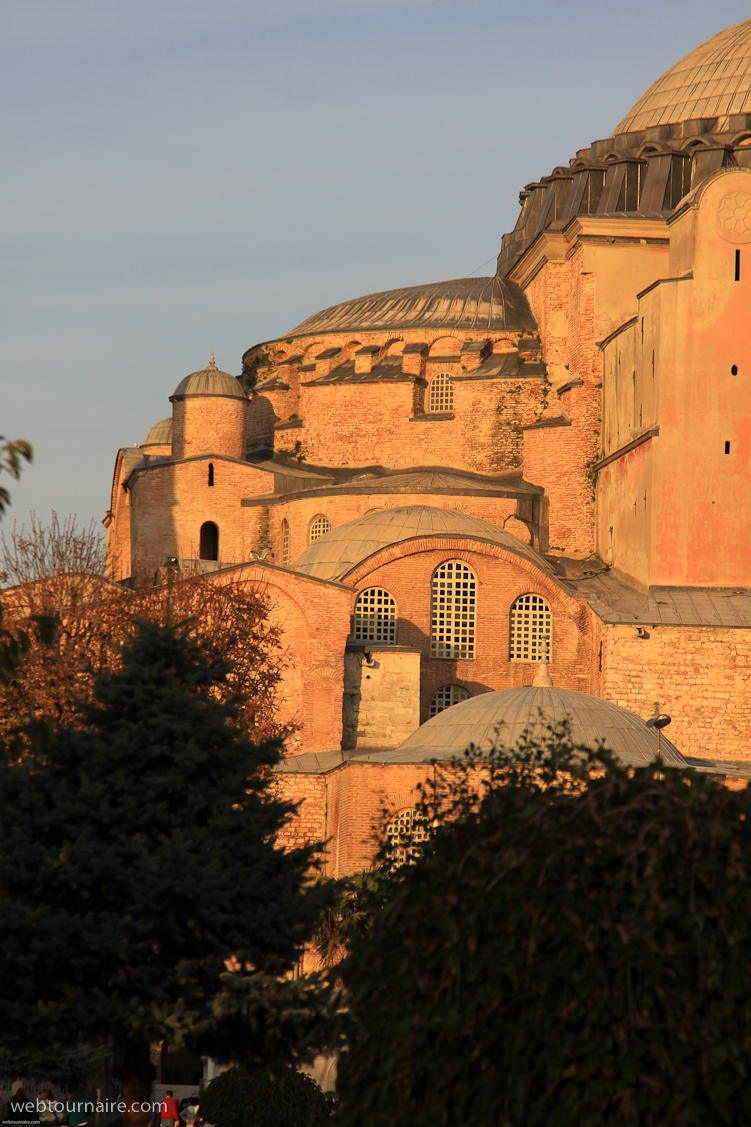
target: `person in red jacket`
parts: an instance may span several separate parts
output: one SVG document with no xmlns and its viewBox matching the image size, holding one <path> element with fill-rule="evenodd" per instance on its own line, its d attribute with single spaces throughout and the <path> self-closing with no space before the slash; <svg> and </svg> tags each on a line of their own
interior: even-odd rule
<svg viewBox="0 0 751 1127">
<path fill-rule="evenodd" d="M 173 1095 L 173 1091 L 167 1090 L 161 1104 L 161 1127 L 175 1127 L 178 1117 L 178 1109 Z"/>
</svg>

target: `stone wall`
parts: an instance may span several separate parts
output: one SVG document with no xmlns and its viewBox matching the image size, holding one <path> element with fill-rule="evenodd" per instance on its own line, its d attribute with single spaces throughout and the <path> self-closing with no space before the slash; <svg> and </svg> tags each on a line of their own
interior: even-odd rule
<svg viewBox="0 0 751 1127">
<path fill-rule="evenodd" d="M 420 724 L 420 651 L 401 646 L 389 646 L 377 643 L 348 644 L 344 659 L 343 748 L 398 747 Z"/>
</svg>

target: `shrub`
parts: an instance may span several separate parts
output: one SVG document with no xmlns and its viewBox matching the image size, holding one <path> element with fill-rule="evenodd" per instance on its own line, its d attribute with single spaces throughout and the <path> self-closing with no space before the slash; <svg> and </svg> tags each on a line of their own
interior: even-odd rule
<svg viewBox="0 0 751 1127">
<path fill-rule="evenodd" d="M 281 1066 L 272 1070 L 252 1070 L 240 1067 L 230 1068 L 211 1081 L 201 1098 L 200 1114 L 204 1122 L 215 1124 L 219 1127 L 321 1127 L 329 1118 L 326 1100 L 319 1086 L 307 1075 L 289 1066 Z"/>
</svg>

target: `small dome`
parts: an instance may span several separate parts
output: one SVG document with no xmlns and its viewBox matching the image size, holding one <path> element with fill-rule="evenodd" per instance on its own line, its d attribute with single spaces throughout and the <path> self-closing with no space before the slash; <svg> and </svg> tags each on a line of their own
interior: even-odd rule
<svg viewBox="0 0 751 1127">
<path fill-rule="evenodd" d="M 699 118 L 710 119 L 733 114 L 751 113 L 751 19 L 747 19 L 719 33 L 696 48 L 676 63 L 652 84 L 621 121 L 610 136 L 615 137 L 624 133 L 642 130 L 659 125 L 677 124 Z"/>
<path fill-rule="evenodd" d="M 543 557 L 509 533 L 479 518 L 453 510 L 426 506 L 406 506 L 379 510 L 337 527 L 318 539 L 303 552 L 295 564 L 295 569 L 319 578 L 334 579 L 342 577 L 358 563 L 386 546 L 421 537 L 440 536 L 491 541 L 528 560 L 545 573 L 552 574 L 552 569 Z"/>
<path fill-rule="evenodd" d="M 396 750 L 371 754 L 367 759 L 382 762 L 420 762 L 460 758 L 470 744 L 487 751 L 495 741 L 505 747 L 514 747 L 524 731 L 543 736 L 547 724 L 555 724 L 568 718 L 573 742 L 594 748 L 601 740 L 625 765 L 642 766 L 652 761 L 657 753 L 657 731 L 647 727 L 646 722 L 633 713 L 610 702 L 585 693 L 536 685 L 484 693 L 445 709 L 414 732 Z M 689 764 L 663 733 L 660 738 L 660 753 L 665 762 L 672 766 L 685 767 Z M 497 738 L 495 729 L 502 724 Z"/>
<path fill-rule="evenodd" d="M 515 282 L 497 277 L 468 278 L 386 291 L 350 300 L 312 315 L 287 334 L 287 338 L 323 333 L 418 329 L 454 329 L 477 332 L 513 330 L 536 331 L 537 325 L 524 292 Z"/>
<path fill-rule="evenodd" d="M 192 373 L 184 378 L 178 385 L 170 399 L 205 396 L 213 396 L 245 399 L 247 396 L 238 379 L 228 373 L 218 370 L 214 362 L 214 357 L 212 351 L 210 363 L 205 369 Z"/>
<path fill-rule="evenodd" d="M 172 439 L 172 416 L 161 420 L 152 426 L 148 432 L 141 446 L 143 447 L 151 445 L 171 445 Z"/>
</svg>

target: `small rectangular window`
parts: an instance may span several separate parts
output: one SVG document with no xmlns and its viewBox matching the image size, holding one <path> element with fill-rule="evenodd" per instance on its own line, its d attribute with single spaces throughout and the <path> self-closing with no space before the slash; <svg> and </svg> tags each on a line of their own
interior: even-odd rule
<svg viewBox="0 0 751 1127">
<path fill-rule="evenodd" d="M 725 444 L 725 453 L 727 456 L 730 452 L 730 441 L 726 441 Z"/>
<path fill-rule="evenodd" d="M 740 249 L 736 249 L 735 254 L 735 280 L 736 282 L 740 280 L 740 256 L 741 254 Z"/>
</svg>

